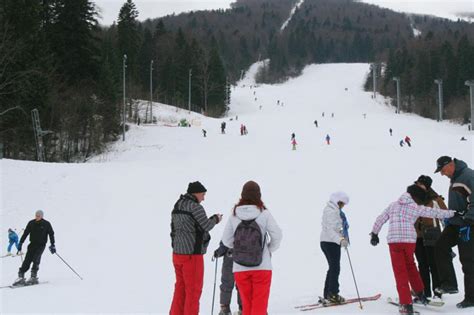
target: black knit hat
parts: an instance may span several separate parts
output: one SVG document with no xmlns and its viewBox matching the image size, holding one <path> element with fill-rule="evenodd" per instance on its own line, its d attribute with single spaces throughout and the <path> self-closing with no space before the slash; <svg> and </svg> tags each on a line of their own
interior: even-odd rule
<svg viewBox="0 0 474 315">
<path fill-rule="evenodd" d="M 407 191 L 411 196 L 416 203 L 420 205 L 425 204 L 428 198 L 427 193 L 427 192 L 420 187 L 416 185 L 412 185 L 407 187 Z"/>
<path fill-rule="evenodd" d="M 193 194 L 191 193 L 198 193 L 207 192 L 207 189 L 198 181 L 194 182 L 189 183 L 187 191 L 187 193 Z"/>
<path fill-rule="evenodd" d="M 431 188 L 432 182 L 432 181 L 431 177 L 424 175 L 422 175 L 414 182 L 417 183 L 424 185 L 427 189 Z"/>
</svg>

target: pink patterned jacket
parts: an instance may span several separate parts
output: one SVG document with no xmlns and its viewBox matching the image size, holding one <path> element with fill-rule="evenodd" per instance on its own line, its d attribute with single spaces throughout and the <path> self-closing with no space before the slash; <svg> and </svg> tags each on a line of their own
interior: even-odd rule
<svg viewBox="0 0 474 315">
<path fill-rule="evenodd" d="M 404 193 L 398 200 L 392 203 L 384 210 L 382 214 L 378 216 L 373 226 L 372 233 L 377 234 L 379 233 L 383 225 L 389 220 L 389 228 L 387 238 L 388 243 L 416 243 L 417 236 L 414 224 L 418 217 L 441 218 L 439 219 L 454 217 L 455 211 L 451 210 L 441 210 L 417 205 L 409 193 Z"/>
</svg>

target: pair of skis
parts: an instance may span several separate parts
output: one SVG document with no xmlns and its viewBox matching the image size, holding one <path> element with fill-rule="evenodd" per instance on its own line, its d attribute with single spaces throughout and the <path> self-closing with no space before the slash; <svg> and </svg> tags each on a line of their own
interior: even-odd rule
<svg viewBox="0 0 474 315">
<path fill-rule="evenodd" d="M 413 299 L 413 304 L 418 305 L 427 306 L 440 307 L 444 306 L 445 302 L 441 301 L 428 300 L 430 301 L 425 305 L 415 299 Z M 393 305 L 396 306 L 400 306 L 400 303 L 396 300 L 391 299 L 393 298 L 388 297 L 387 300 L 388 303 Z M 418 313 L 419 315 L 419 311 L 414 313 Z"/>
<path fill-rule="evenodd" d="M 320 301 L 316 303 L 297 306 L 295 308 L 301 311 L 308 311 L 321 308 L 337 306 L 350 304 L 360 302 L 358 301 L 364 302 L 375 301 L 381 298 L 381 294 L 375 294 L 377 295 L 358 298 L 351 298 L 347 299 L 342 303 L 334 303 L 328 302 L 324 299 L 320 297 Z M 436 301 L 430 300 L 427 306 L 440 307 L 444 306 L 445 303 L 442 301 Z M 388 296 L 387 301 L 388 303 L 396 306 L 400 306 L 400 304 Z M 415 300 L 414 299 L 414 304 L 419 305 L 424 305 Z M 415 311 L 414 314 L 419 314 L 419 312 Z"/>
<path fill-rule="evenodd" d="M 8 255 L 9 254 L 1 256 L 0 257 L 0 258 L 13 257 L 23 256 L 23 254 L 12 254 Z"/>
<path fill-rule="evenodd" d="M 301 311 L 307 311 L 316 309 L 320 308 L 336 306 L 345 305 L 353 303 L 358 303 L 359 301 L 364 302 L 373 301 L 378 300 L 381 296 L 381 294 L 377 294 L 373 296 L 371 296 L 358 298 L 354 298 L 346 299 L 344 302 L 340 303 L 332 303 L 325 300 L 324 298 L 320 297 L 318 302 L 316 303 L 297 306 L 295 308 Z"/>
<path fill-rule="evenodd" d="M 48 281 L 41 281 L 37 283 L 29 283 L 25 282 L 24 284 L 12 285 L 0 286 L 0 289 L 8 288 L 15 289 L 19 288 L 35 286 L 37 285 L 44 284 L 48 283 Z"/>
</svg>

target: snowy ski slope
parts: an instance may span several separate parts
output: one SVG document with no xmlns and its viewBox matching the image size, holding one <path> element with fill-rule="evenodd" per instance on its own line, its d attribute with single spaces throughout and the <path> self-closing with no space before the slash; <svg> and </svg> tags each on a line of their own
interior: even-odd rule
<svg viewBox="0 0 474 315">
<path fill-rule="evenodd" d="M 190 181 L 200 180 L 208 189 L 204 206 L 209 215 L 218 212 L 224 213 L 224 222 L 211 231 L 212 241 L 205 259 L 205 283 L 201 300 L 201 314 L 209 314 L 211 309 L 214 269 L 211 256 L 218 243 L 231 208 L 238 199 L 242 185 L 251 179 L 260 183 L 264 200 L 283 230 L 284 236 L 281 248 L 273 256 L 274 275 L 269 306 L 269 314 L 295 314 L 295 305 L 314 301 L 322 292 L 327 265 L 319 246 L 320 218 L 330 193 L 336 190 L 345 190 L 352 199 L 345 209 L 349 220 L 352 244 L 350 252 L 361 295 L 383 294 L 380 301 L 366 303 L 363 312 L 355 304 L 314 311 L 319 314 L 397 314 L 397 309 L 385 302 L 386 296 L 397 297 L 385 238 L 387 227 L 382 230 L 380 246 L 373 248 L 369 243 L 369 233 L 376 216 L 422 173 L 432 176 L 435 189 L 442 194 L 447 193 L 448 179 L 433 174 L 436 157 L 446 154 L 465 160 L 470 166 L 474 165 L 472 136 L 467 134 L 466 128 L 446 122 L 440 123 L 408 114 L 395 115 L 380 96 L 376 101 L 362 87 L 369 64 L 329 64 L 308 66 L 302 75 L 283 84 L 255 86 L 253 77 L 259 65 L 255 64 L 232 92 L 231 111 L 226 119 L 212 119 L 156 103 L 154 112 L 159 121 L 158 125 L 132 126 L 125 143 L 118 142 L 106 153 L 85 164 L 40 163 L 8 160 L 1 160 L 2 205 L 0 211 L 0 255 L 6 251 L 8 227 L 22 230 L 36 209 L 42 209 L 56 231 L 57 251 L 84 277 L 81 282 L 58 258 L 45 251 L 38 276 L 49 284 L 15 290 L 0 289 L 0 314 L 27 313 L 143 313 L 168 314 L 174 283 L 169 233 L 170 212 L 174 203 Z M 472 314 L 472 310 L 458 311 L 454 305 L 463 299 L 462 273 L 456 257 L 460 294 L 445 297 L 446 305 L 441 309 L 417 307 L 424 314 Z M 20 257 L 0 259 L 1 285 L 9 284 L 16 278 Z M 340 279 L 342 296 L 354 297 L 356 293 L 346 256 L 343 254 Z M 188 128 L 172 127 L 183 117 L 188 117 L 194 126 Z M 413 146 L 400 148 L 399 141 L 407 135 L 411 137 Z M 290 136 L 294 131 L 299 146 L 296 151 L 291 151 Z M 240 123 L 245 123 L 250 134 L 240 137 Z M 220 122 L 227 121 L 227 134 L 220 134 Z M 324 143 L 326 133 L 332 138 L 330 147 Z M 207 129 L 207 138 L 202 137 L 201 128 Z M 314 120 L 318 120 L 319 128 L 314 127 Z M 464 135 L 469 141 L 458 141 Z M 388 128 L 395 130 L 392 138 Z M 278 99 L 285 106 L 277 106 Z"/>
</svg>

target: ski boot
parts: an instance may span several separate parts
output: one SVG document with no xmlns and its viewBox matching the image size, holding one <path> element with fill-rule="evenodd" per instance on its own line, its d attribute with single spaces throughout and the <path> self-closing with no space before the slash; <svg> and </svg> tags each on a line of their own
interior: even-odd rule
<svg viewBox="0 0 474 315">
<path fill-rule="evenodd" d="M 21 286 L 26 284 L 26 282 L 24 277 L 24 273 L 20 272 L 18 274 L 18 279 L 16 280 L 15 281 L 12 285 L 13 286 Z"/>
<path fill-rule="evenodd" d="M 329 296 L 328 301 L 333 304 L 341 304 L 345 302 L 345 298 L 344 298 L 338 294 L 334 294 L 334 295 Z"/>
<path fill-rule="evenodd" d="M 13 253 L 9 252 L 5 255 L 5 257 L 12 256 L 12 254 Z"/>
<path fill-rule="evenodd" d="M 426 305 L 430 303 L 429 299 L 425 296 L 424 292 L 418 292 L 420 293 L 415 293 L 415 296 L 413 300 L 414 303 Z"/>
<path fill-rule="evenodd" d="M 474 307 L 474 301 L 469 301 L 465 299 L 461 302 L 456 304 L 456 307 L 460 309 L 468 308 L 470 307 Z"/>
<path fill-rule="evenodd" d="M 242 315 L 242 310 L 239 306 L 239 310 L 235 312 L 234 311 L 234 315 Z"/>
<path fill-rule="evenodd" d="M 420 313 L 415 311 L 414 312 L 413 305 L 411 304 L 400 304 L 399 309 L 399 313 L 405 315 L 416 315 Z"/>
<path fill-rule="evenodd" d="M 453 287 L 443 286 L 439 286 L 441 287 L 435 288 L 435 293 L 440 294 L 438 295 L 449 294 L 454 294 L 458 293 L 458 289 Z"/>
<path fill-rule="evenodd" d="M 39 283 L 37 275 L 37 272 L 36 271 L 32 271 L 31 274 L 31 278 L 26 281 L 26 285 L 34 285 Z"/>
<path fill-rule="evenodd" d="M 221 309 L 218 315 L 232 315 L 232 313 L 230 309 L 230 306 L 228 305 L 221 305 Z"/>
</svg>

